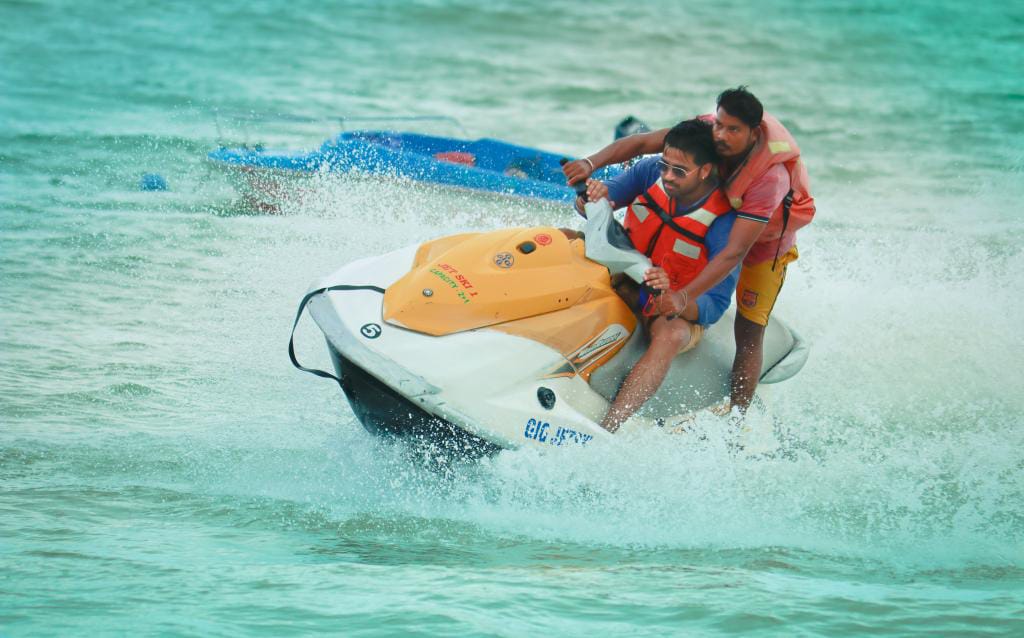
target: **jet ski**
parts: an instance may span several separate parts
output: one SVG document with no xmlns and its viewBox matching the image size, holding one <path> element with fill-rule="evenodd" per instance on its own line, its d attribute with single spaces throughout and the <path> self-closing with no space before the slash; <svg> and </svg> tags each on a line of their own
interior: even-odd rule
<svg viewBox="0 0 1024 638">
<path fill-rule="evenodd" d="M 572 238 L 553 227 L 541 226 L 452 235 L 350 263 L 315 283 L 301 301 L 289 345 L 289 356 L 297 368 L 338 382 L 359 422 L 371 433 L 412 438 L 458 452 L 484 454 L 527 446 L 548 449 L 565 446 L 583 446 L 615 436 L 599 426 L 622 382 L 648 345 L 647 337 L 634 314 L 612 288 L 611 276 L 623 274 L 639 282 L 651 262 L 633 247 L 606 200 L 586 204 L 587 220 L 582 238 Z M 658 393 L 619 429 L 673 425 L 727 397 L 734 346 L 731 311 L 690 351 L 676 357 Z M 809 348 L 796 332 L 774 315 L 766 329 L 761 384 L 779 383 L 795 375 L 805 363 Z M 295 357 L 294 330 L 306 308 L 324 335 L 334 372 L 303 367 Z"/>
</svg>

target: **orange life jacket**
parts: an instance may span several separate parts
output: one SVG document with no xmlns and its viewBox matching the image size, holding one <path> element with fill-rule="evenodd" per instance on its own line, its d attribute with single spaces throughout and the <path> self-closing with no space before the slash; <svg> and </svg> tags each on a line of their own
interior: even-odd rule
<svg viewBox="0 0 1024 638">
<path fill-rule="evenodd" d="M 737 210 L 742 210 L 743 197 L 750 185 L 776 164 L 783 164 L 790 177 L 790 193 L 773 213 L 770 220 L 758 238 L 757 243 L 775 243 L 787 232 L 793 232 L 811 222 L 815 213 L 815 204 L 810 192 L 809 177 L 805 166 L 800 157 L 800 150 L 795 140 L 785 127 L 773 116 L 765 113 L 759 127 L 760 133 L 758 141 L 740 166 L 725 182 L 724 189 L 731 205 Z M 714 122 L 714 116 L 708 115 L 703 117 Z"/>
<path fill-rule="evenodd" d="M 678 290 L 693 280 L 708 263 L 708 251 L 704 241 L 712 222 L 732 210 L 727 199 L 721 190 L 716 188 L 701 207 L 688 213 L 675 215 L 676 202 L 666 194 L 660 177 L 647 191 L 639 196 L 629 205 L 625 219 L 625 227 L 634 246 L 651 258 L 654 265 L 664 268 L 669 275 L 671 290 Z"/>
</svg>

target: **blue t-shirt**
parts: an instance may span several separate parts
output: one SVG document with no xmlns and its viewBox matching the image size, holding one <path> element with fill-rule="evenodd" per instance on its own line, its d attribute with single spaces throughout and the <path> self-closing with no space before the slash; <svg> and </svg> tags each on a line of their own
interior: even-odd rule
<svg viewBox="0 0 1024 638">
<path fill-rule="evenodd" d="M 640 195 L 648 190 L 661 176 L 660 169 L 658 165 L 661 155 L 642 159 L 625 172 L 606 181 L 613 208 L 621 208 L 629 205 Z M 698 322 L 705 327 L 718 321 L 729 306 L 738 281 L 740 266 L 737 266 L 728 276 L 709 290 L 697 298 Z M 710 226 L 705 238 L 709 261 L 725 248 L 736 216 L 735 210 L 718 217 Z M 678 207 L 672 214 L 679 215 L 693 211 L 703 205 L 707 197 L 687 208 Z"/>
</svg>

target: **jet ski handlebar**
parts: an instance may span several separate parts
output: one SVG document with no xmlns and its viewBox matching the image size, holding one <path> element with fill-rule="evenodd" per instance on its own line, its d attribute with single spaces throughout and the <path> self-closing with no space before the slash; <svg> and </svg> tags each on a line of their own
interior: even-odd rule
<svg viewBox="0 0 1024 638">
<path fill-rule="evenodd" d="M 639 284 L 644 285 L 644 272 L 654 265 L 647 256 L 635 249 L 625 230 L 614 218 L 611 206 L 607 199 L 604 198 L 596 202 L 585 203 L 586 222 L 584 227 L 585 239 L 585 253 L 587 258 L 603 265 L 608 268 L 611 275 L 624 274 L 628 276 Z"/>
<path fill-rule="evenodd" d="M 622 273 L 628 276 L 649 291 L 644 280 L 644 273 L 653 266 L 649 258 L 635 249 L 624 228 L 615 220 L 611 206 L 607 198 L 603 198 L 594 203 L 588 201 L 586 180 L 581 180 L 572 185 L 576 193 L 584 201 L 584 215 L 587 220 L 584 231 L 586 236 L 585 251 L 587 258 L 606 266 L 612 276 Z M 559 163 L 563 166 L 569 162 L 568 158 L 562 158 Z"/>
<path fill-rule="evenodd" d="M 585 203 L 588 199 L 587 194 L 587 187 L 586 180 L 581 180 L 572 185 L 578 197 L 581 197 Z M 560 166 L 565 166 L 569 162 L 568 158 L 561 158 L 559 161 Z"/>
</svg>

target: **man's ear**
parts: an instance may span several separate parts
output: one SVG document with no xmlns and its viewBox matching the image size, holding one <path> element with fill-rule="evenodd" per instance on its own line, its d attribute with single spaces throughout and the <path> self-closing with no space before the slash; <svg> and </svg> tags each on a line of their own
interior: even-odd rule
<svg viewBox="0 0 1024 638">
<path fill-rule="evenodd" d="M 714 163 L 706 163 L 698 169 L 700 177 L 702 181 L 707 180 L 711 175 L 714 169 Z"/>
</svg>

